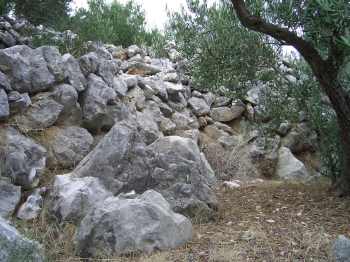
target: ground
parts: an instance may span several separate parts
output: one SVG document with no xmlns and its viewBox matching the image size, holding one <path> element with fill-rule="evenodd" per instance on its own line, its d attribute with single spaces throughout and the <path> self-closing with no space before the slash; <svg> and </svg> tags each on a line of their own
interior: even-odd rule
<svg viewBox="0 0 350 262">
<path fill-rule="evenodd" d="M 332 243 L 338 234 L 350 235 L 350 199 L 338 198 L 330 192 L 327 184 L 304 185 L 269 181 L 254 183 L 248 183 L 239 188 L 229 189 L 222 186 L 218 187 L 217 194 L 220 205 L 216 221 L 206 224 L 199 224 L 194 226 L 193 240 L 185 247 L 173 251 L 156 253 L 148 257 L 135 255 L 131 256 L 100 261 L 121 261 L 166 262 L 171 261 L 202 262 L 283 261 L 291 261 L 295 262 L 308 261 L 332 261 L 331 250 Z M 25 232 L 44 243 L 51 261 L 83 261 L 71 256 L 73 249 L 71 240 L 74 232 L 74 227 L 70 225 L 48 227 L 47 217 L 44 213 L 39 220 L 32 222 L 30 231 Z M 19 224 L 19 226 L 28 227 L 28 224 Z"/>
</svg>

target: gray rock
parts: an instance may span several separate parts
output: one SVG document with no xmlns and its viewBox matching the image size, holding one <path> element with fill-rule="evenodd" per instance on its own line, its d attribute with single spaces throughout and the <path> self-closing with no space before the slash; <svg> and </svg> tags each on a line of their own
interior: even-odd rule
<svg viewBox="0 0 350 262">
<path fill-rule="evenodd" d="M 142 54 L 143 52 L 141 48 L 136 45 L 132 45 L 128 47 L 127 50 L 127 54 L 129 58 L 131 58 L 137 55 L 138 54 Z"/>
<path fill-rule="evenodd" d="M 9 117 L 10 113 L 9 103 L 8 102 L 8 98 L 7 94 L 4 89 L 0 89 L 0 121 L 5 120 Z"/>
<path fill-rule="evenodd" d="M 44 170 L 46 159 L 46 150 L 41 146 L 37 144 L 31 139 L 22 135 L 16 129 L 9 127 L 0 129 L 0 162 L 3 163 L 3 176 L 8 177 L 17 185 L 23 186 L 25 188 L 32 188 L 38 185 L 40 177 Z"/>
<path fill-rule="evenodd" d="M 283 122 L 282 122 L 279 127 L 277 131 L 278 134 L 284 137 L 285 136 L 286 136 L 291 129 L 292 128 L 291 124 L 287 121 Z"/>
<path fill-rule="evenodd" d="M 44 58 L 40 49 L 31 49 L 30 47 L 23 45 L 20 45 L 5 49 L 0 50 L 0 70 L 6 74 L 9 78 L 13 89 L 21 93 L 27 92 L 32 94 L 48 90 L 55 83 L 55 77 L 51 73 L 48 68 L 45 58 Z"/>
<path fill-rule="evenodd" d="M 216 96 L 213 93 L 209 92 L 205 94 L 204 93 L 203 97 L 207 103 L 209 107 L 211 107 L 215 101 L 216 100 Z"/>
<path fill-rule="evenodd" d="M 0 247 L 1 245 L 0 253 L 0 261 L 15 261 L 38 262 L 43 262 L 44 260 L 42 248 L 37 242 L 27 239 L 20 235 L 20 233 L 12 226 L 8 222 L 4 220 L 0 216 Z"/>
<path fill-rule="evenodd" d="M 336 262 L 350 262 L 350 239 L 346 237 L 343 235 L 339 235 L 337 239 L 335 241 L 333 247 L 333 251 L 335 259 Z"/>
<path fill-rule="evenodd" d="M 267 93 L 267 88 L 262 83 L 258 83 L 257 85 L 249 90 L 248 90 L 245 100 L 255 106 L 261 104 L 263 104 Z"/>
<path fill-rule="evenodd" d="M 155 66 L 149 64 L 138 62 L 129 62 L 127 66 L 127 71 L 129 74 L 147 76 L 154 75 L 162 71 L 161 70 L 161 69 Z"/>
<path fill-rule="evenodd" d="M 42 209 L 43 203 L 43 199 L 41 195 L 40 189 L 38 189 L 34 191 L 20 207 L 17 213 L 17 218 L 21 219 L 22 220 L 31 220 L 36 218 L 39 216 Z"/>
<path fill-rule="evenodd" d="M 18 186 L 13 185 L 8 181 L 7 180 L 0 177 L 0 217 L 6 218 L 12 215 L 21 198 L 21 188 Z"/>
<path fill-rule="evenodd" d="M 81 105 L 82 106 L 83 118 L 84 125 L 90 130 L 94 131 L 99 129 L 105 126 L 107 120 L 109 120 L 108 112 L 107 107 L 108 104 L 113 104 L 117 96 L 114 90 L 106 85 L 106 83 L 99 77 L 91 73 L 88 78 L 88 86 L 87 90 L 83 93 Z"/>
<path fill-rule="evenodd" d="M 167 118 L 162 118 L 160 125 L 160 129 L 162 133 L 163 132 L 164 135 L 174 135 L 176 128 L 176 124 L 169 119 Z"/>
<path fill-rule="evenodd" d="M 155 121 L 152 114 L 148 111 L 147 110 L 142 112 L 137 112 L 136 119 L 137 123 L 139 127 L 141 136 L 144 137 L 146 145 L 148 145 L 152 143 L 162 135 L 159 129 L 158 125 Z"/>
<path fill-rule="evenodd" d="M 54 100 L 60 104 L 63 105 L 63 109 L 59 116 L 57 123 L 61 125 L 80 125 L 82 121 L 82 110 L 78 101 L 78 93 L 74 87 L 70 85 L 66 84 L 57 85 L 51 95 Z"/>
<path fill-rule="evenodd" d="M 299 123 L 296 127 L 292 128 L 288 134 L 282 139 L 282 144 L 286 147 L 288 147 L 292 152 L 296 154 L 308 151 L 312 152 L 316 150 L 317 146 L 317 135 L 308 125 L 308 123 Z"/>
<path fill-rule="evenodd" d="M 47 64 L 47 66 L 52 75 L 54 75 L 55 78 L 57 82 L 61 82 L 64 81 L 65 75 L 64 70 L 65 72 L 65 67 L 64 62 L 61 55 L 58 50 L 57 47 L 49 46 L 42 46 L 44 47 L 39 47 L 37 50 L 42 53 L 42 55 L 44 58 Z"/>
<path fill-rule="evenodd" d="M 176 130 L 175 135 L 180 137 L 192 139 L 197 145 L 199 141 L 200 131 L 197 129 L 191 129 L 189 130 Z"/>
<path fill-rule="evenodd" d="M 180 113 L 179 112 L 175 112 L 172 116 L 171 120 L 176 124 L 176 129 L 179 130 L 184 130 L 193 129 L 193 128 L 197 129 L 199 128 L 199 124 L 196 118 L 191 116 L 188 112 L 184 112 Z"/>
<path fill-rule="evenodd" d="M 15 45 L 16 45 L 16 39 L 8 32 L 7 31 L 3 32 L 0 31 L 0 42 L 2 42 L 7 47 L 11 47 Z"/>
<path fill-rule="evenodd" d="M 96 207 L 107 198 L 112 196 L 112 193 L 107 191 L 97 178 L 91 177 L 75 178 L 70 175 L 62 175 L 60 176 L 56 176 L 54 181 L 52 193 L 51 191 L 50 209 L 55 216 L 61 221 L 79 223 L 90 210 Z"/>
<path fill-rule="evenodd" d="M 200 116 L 208 115 L 210 111 L 210 107 L 208 105 L 205 100 L 197 97 L 193 97 L 188 100 L 189 107 L 190 106 L 192 110 L 192 111 L 195 115 L 199 117 Z"/>
<path fill-rule="evenodd" d="M 233 99 L 223 96 L 219 96 L 221 97 L 216 97 L 214 103 L 213 102 L 213 107 L 222 107 L 229 106 L 231 104 L 232 100 Z"/>
<path fill-rule="evenodd" d="M 85 90 L 86 86 L 86 80 L 83 74 L 80 69 L 79 63 L 73 56 L 69 54 L 66 54 L 62 56 L 62 58 L 63 62 L 65 71 L 64 72 L 65 77 L 67 82 L 68 83 L 75 88 L 77 92 L 80 92 Z"/>
<path fill-rule="evenodd" d="M 210 115 L 214 121 L 225 122 L 229 122 L 233 120 L 237 115 L 228 107 L 219 107 L 215 108 L 212 108 L 210 114 Z"/>
<path fill-rule="evenodd" d="M 206 135 L 215 140 L 217 140 L 222 137 L 228 137 L 229 135 L 229 133 L 219 128 L 215 125 L 209 125 L 205 127 L 204 130 L 203 130 Z"/>
<path fill-rule="evenodd" d="M 92 151 L 82 160 L 77 168 L 73 171 L 74 176 L 81 177 L 92 176 L 100 178 L 102 183 L 110 190 L 116 194 L 132 190 L 141 193 L 148 189 L 154 189 L 162 193 L 171 204 L 174 209 L 193 216 L 202 212 L 206 218 L 213 214 L 213 209 L 216 205 L 216 199 L 211 187 L 215 181 L 215 176 L 211 171 L 207 169 L 200 155 L 199 148 L 193 140 L 179 137 L 166 137 L 160 138 L 147 147 L 144 142 L 145 139 L 141 136 L 138 125 L 129 121 L 125 122 L 117 123 Z"/>
<path fill-rule="evenodd" d="M 10 109 L 11 114 L 14 113 L 21 113 L 26 111 L 27 109 L 31 104 L 32 103 L 30 97 L 28 93 L 24 93 L 20 94 L 20 93 L 16 91 L 12 91 L 8 94 L 8 98 Z"/>
<path fill-rule="evenodd" d="M 78 164 L 90 151 L 94 141 L 92 136 L 86 129 L 79 127 L 73 126 L 68 127 L 60 128 L 53 128 L 45 130 L 45 135 L 44 133 L 45 140 L 42 144 L 48 149 L 48 166 L 52 167 L 69 168 L 77 166 Z"/>
<path fill-rule="evenodd" d="M 239 137 L 235 136 L 223 136 L 219 138 L 218 141 L 225 149 L 231 149 L 236 146 L 240 143 L 240 141 Z"/>
<path fill-rule="evenodd" d="M 118 72 L 119 69 L 118 66 L 117 62 L 114 60 L 103 60 L 99 65 L 97 75 L 98 75 L 106 82 L 109 87 L 113 87 L 114 82 L 114 78 Z"/>
<path fill-rule="evenodd" d="M 23 114 L 17 115 L 16 118 L 17 123 L 22 127 L 26 129 L 33 130 L 44 129 L 49 127 L 55 124 L 63 110 L 64 106 L 58 103 L 53 99 L 49 97 L 49 94 L 42 93 L 37 95 L 33 98 L 33 103 L 27 111 Z"/>
<path fill-rule="evenodd" d="M 237 100 L 232 103 L 231 110 L 234 115 L 233 119 L 237 119 L 237 118 L 241 117 L 241 116 L 245 110 L 246 108 L 243 102 L 239 100 Z"/>
<path fill-rule="evenodd" d="M 117 77 L 116 76 L 113 80 L 113 88 L 117 94 L 119 94 L 121 96 L 126 96 L 126 95 L 128 91 L 128 86 L 126 82 L 123 78 Z"/>
<path fill-rule="evenodd" d="M 192 237 L 192 226 L 190 221 L 183 216 L 172 212 L 168 203 L 159 193 L 149 190 L 144 193 L 140 196 L 134 199 L 127 199 L 109 198 L 102 203 L 89 213 L 82 221 L 75 237 L 75 241 L 78 255 L 85 257 L 95 257 L 102 253 L 107 256 L 111 256 L 141 252 L 150 253 L 157 250 L 164 250 L 179 247 L 189 241 Z"/>
<path fill-rule="evenodd" d="M 9 80 L 7 76 L 3 73 L 0 70 L 0 89 L 6 89 L 4 90 L 8 92 L 12 91 L 11 85 Z"/>
<path fill-rule="evenodd" d="M 277 176 L 283 179 L 302 180 L 306 179 L 310 176 L 309 175 L 306 168 L 302 162 L 296 158 L 294 156 L 289 149 L 285 147 L 281 147 L 279 151 L 279 158 L 276 171 Z"/>
<path fill-rule="evenodd" d="M 89 53 L 79 58 L 79 62 L 82 73 L 87 77 L 90 73 L 96 74 L 100 63 L 100 61 L 96 53 L 92 52 Z"/>
</svg>

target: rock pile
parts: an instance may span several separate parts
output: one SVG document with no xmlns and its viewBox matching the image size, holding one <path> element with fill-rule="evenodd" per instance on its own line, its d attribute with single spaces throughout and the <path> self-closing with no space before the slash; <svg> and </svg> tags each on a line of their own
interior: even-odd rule
<svg viewBox="0 0 350 262">
<path fill-rule="evenodd" d="M 213 190 L 219 177 L 245 175 L 253 178 L 279 176 L 286 179 L 305 178 L 309 176 L 304 164 L 293 155 L 309 150 L 314 150 L 314 135 L 304 122 L 296 125 L 286 124 L 280 127 L 278 135 L 267 137 L 256 129 L 254 123 L 254 111 L 259 105 L 259 92 L 249 92 L 246 101 L 235 100 L 206 91 L 194 90 L 181 68 L 181 58 L 174 48 L 169 48 L 169 59 L 152 58 L 147 51 L 137 46 L 131 46 L 125 49 L 111 45 L 91 45 L 90 52 L 77 59 L 69 54 L 62 55 L 56 47 L 46 46 L 33 49 L 12 30 L 20 26 L 2 18 L 0 22 L 0 41 L 3 48 L 0 53 L 0 216 L 7 218 L 14 215 L 21 219 L 33 219 L 38 216 L 42 207 L 45 190 L 41 187 L 49 169 L 64 170 L 55 180 L 49 195 L 50 209 L 59 221 L 72 222 L 78 226 L 75 239 L 78 255 L 88 257 L 100 254 L 115 255 L 141 251 L 148 252 L 158 249 L 173 248 L 183 244 L 191 238 L 191 218 L 207 221 L 213 218 L 218 204 Z M 214 168 L 220 152 L 229 153 L 231 157 L 220 159 L 232 165 L 232 173 L 226 174 Z M 21 201 L 21 189 L 26 193 Z M 304 135 L 311 139 L 303 140 Z"/>
</svg>

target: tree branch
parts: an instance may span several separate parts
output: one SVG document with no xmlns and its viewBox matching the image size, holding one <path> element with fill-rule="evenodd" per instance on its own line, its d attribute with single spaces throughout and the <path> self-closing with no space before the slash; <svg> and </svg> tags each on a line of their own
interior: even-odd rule
<svg viewBox="0 0 350 262">
<path fill-rule="evenodd" d="M 255 31 L 266 34 L 280 41 L 292 46 L 297 49 L 304 58 L 311 66 L 315 70 L 321 66 L 325 67 L 325 62 L 317 51 L 312 44 L 300 37 L 295 33 L 270 23 L 266 21 L 260 17 L 251 15 L 246 6 L 244 0 L 231 0 L 232 3 L 237 15 L 243 26 Z"/>
</svg>

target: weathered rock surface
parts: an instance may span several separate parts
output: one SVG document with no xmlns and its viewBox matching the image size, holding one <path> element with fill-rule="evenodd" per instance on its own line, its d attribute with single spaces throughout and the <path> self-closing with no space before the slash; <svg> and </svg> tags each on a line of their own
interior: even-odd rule
<svg viewBox="0 0 350 262">
<path fill-rule="evenodd" d="M 21 196 L 21 188 L 18 186 L 13 185 L 8 181 L 0 177 L 0 217 L 6 218 L 13 214 L 14 211 L 20 200 Z"/>
<path fill-rule="evenodd" d="M 8 118 L 10 114 L 9 104 L 8 102 L 8 98 L 7 94 L 4 89 L 0 89 L 0 121 Z"/>
<path fill-rule="evenodd" d="M 88 212 L 96 207 L 107 198 L 112 196 L 112 193 L 107 191 L 103 185 L 99 182 L 98 178 L 91 177 L 75 178 L 70 175 L 59 175 L 61 176 L 56 176 L 51 194 L 51 200 L 50 209 L 60 221 L 64 221 L 76 223 L 80 222 Z"/>
<path fill-rule="evenodd" d="M 140 196 L 134 199 L 109 198 L 88 213 L 79 226 L 75 239 L 78 254 L 83 257 L 94 257 L 100 255 L 109 256 L 134 253 L 135 252 L 145 252 L 149 253 L 156 250 L 164 250 L 181 246 L 191 239 L 192 235 L 192 229 L 191 222 L 182 215 L 174 213 L 165 199 L 157 192 L 150 190 L 145 192 Z"/>
<path fill-rule="evenodd" d="M 206 101 L 203 99 L 195 97 L 191 97 L 188 102 L 190 107 L 192 108 L 193 113 L 197 116 L 201 116 L 209 114 L 210 110 L 210 108 Z"/>
<path fill-rule="evenodd" d="M 92 136 L 86 129 L 79 127 L 73 126 L 69 126 L 71 127 L 57 128 L 55 127 L 45 130 L 44 135 L 45 139 L 43 139 L 42 143 L 48 151 L 48 166 L 54 167 L 69 168 L 77 166 L 80 161 L 89 153 L 92 146 L 94 140 Z"/>
<path fill-rule="evenodd" d="M 22 135 L 16 129 L 9 127 L 0 129 L 0 160 L 3 165 L 3 176 L 8 177 L 17 185 L 23 186 L 25 188 L 33 188 L 38 184 L 40 177 L 45 168 L 47 151 L 42 146 L 37 144 L 31 139 Z"/>
<path fill-rule="evenodd" d="M 22 128 L 30 130 L 39 130 L 47 128 L 55 124 L 63 110 L 64 110 L 64 106 L 60 104 L 53 99 L 49 97 L 49 94 L 43 93 L 44 94 L 39 94 L 33 99 L 33 103 L 27 111 L 23 114 L 16 115 L 16 120 Z"/>
<path fill-rule="evenodd" d="M 39 262 L 43 262 L 44 258 L 42 254 L 42 248 L 37 242 L 29 240 L 20 235 L 18 231 L 6 221 L 0 217 L 0 261 L 18 261 Z"/>
<path fill-rule="evenodd" d="M 279 151 L 279 158 L 277 167 L 276 172 L 277 176 L 284 179 L 304 179 L 308 178 L 309 175 L 304 164 L 293 155 L 289 149 L 285 147 L 281 147 Z"/>
<path fill-rule="evenodd" d="M 350 262 L 350 239 L 344 236 L 345 235 L 340 235 L 336 240 L 334 243 L 333 247 L 333 251 L 335 259 L 336 262 Z"/>
<path fill-rule="evenodd" d="M 100 142 L 91 153 L 83 159 L 73 173 L 75 176 L 82 177 L 90 176 L 99 177 L 104 185 L 115 194 L 132 190 L 141 193 L 149 189 L 154 189 L 161 192 L 175 210 L 193 215 L 195 209 L 199 212 L 206 212 L 207 215 L 212 214 L 212 209 L 216 207 L 216 199 L 211 187 L 215 182 L 215 176 L 211 169 L 209 170 L 202 158 L 198 147 L 193 140 L 179 137 L 165 137 L 157 140 L 147 147 L 144 140 L 140 135 L 138 126 L 128 122 L 122 123 L 117 123 L 105 137 Z"/>
<path fill-rule="evenodd" d="M 13 89 L 22 93 L 27 92 L 32 94 L 48 90 L 55 83 L 55 77 L 51 73 L 41 50 L 42 49 L 31 49 L 30 47 L 23 45 L 18 45 L 6 49 L 0 50 L 0 70 L 8 76 L 10 80 L 11 86 Z"/>
</svg>

